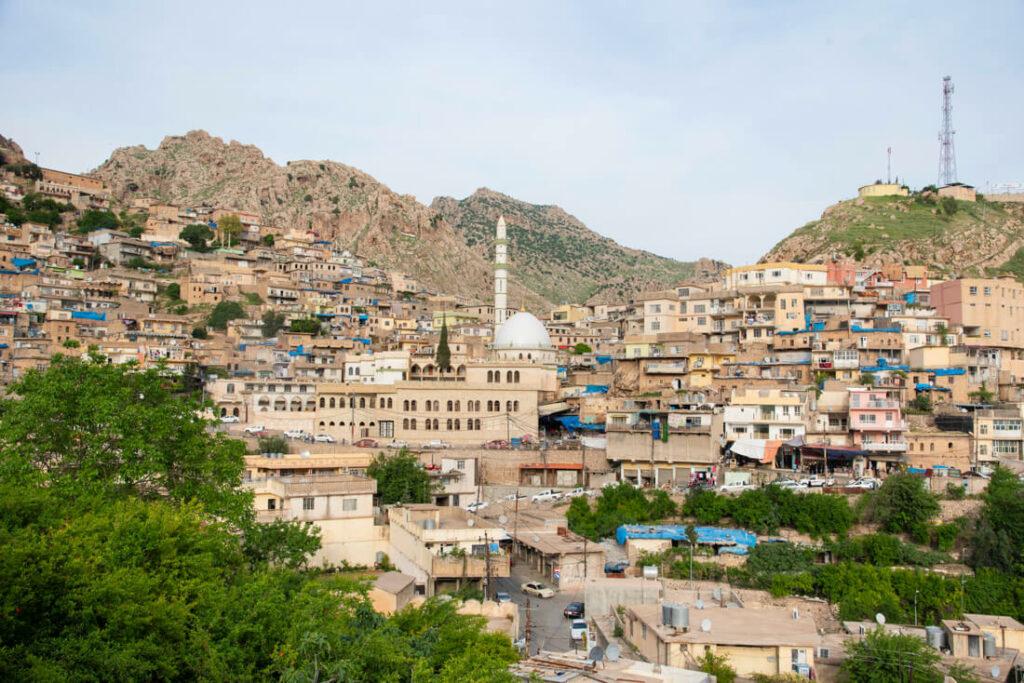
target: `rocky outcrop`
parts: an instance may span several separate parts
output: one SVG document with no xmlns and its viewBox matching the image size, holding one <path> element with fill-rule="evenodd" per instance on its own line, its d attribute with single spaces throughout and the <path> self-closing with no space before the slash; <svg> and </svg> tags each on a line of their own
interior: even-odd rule
<svg viewBox="0 0 1024 683">
<path fill-rule="evenodd" d="M 226 207 L 258 213 L 267 225 L 308 227 L 323 239 L 329 239 L 379 265 L 403 270 L 440 291 L 487 300 L 493 291 L 490 249 L 497 215 L 504 210 L 512 242 L 512 304 L 536 309 L 564 301 L 623 299 L 647 286 L 663 286 L 693 275 L 712 275 L 720 265 L 713 262 L 683 263 L 624 247 L 597 235 L 558 207 L 531 205 L 485 189 L 462 201 L 440 197 L 429 208 L 407 195 L 399 195 L 369 175 L 353 167 L 332 161 L 292 161 L 281 167 L 254 146 L 220 140 L 201 130 L 182 135 L 166 137 L 154 151 L 141 146 L 118 148 L 93 174 L 107 181 L 119 199 L 126 202 L 135 197 L 153 197 L 176 204 Z"/>
</svg>

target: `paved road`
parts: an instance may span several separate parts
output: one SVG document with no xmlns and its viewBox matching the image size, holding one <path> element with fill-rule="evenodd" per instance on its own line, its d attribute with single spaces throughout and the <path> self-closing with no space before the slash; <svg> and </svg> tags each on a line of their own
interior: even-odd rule
<svg viewBox="0 0 1024 683">
<path fill-rule="evenodd" d="M 533 580 L 539 580 L 550 586 L 545 579 L 529 572 L 524 568 L 514 566 L 509 578 L 499 578 L 494 580 L 494 591 L 506 591 L 511 595 L 513 602 L 519 605 L 521 629 L 525 632 L 526 624 L 526 604 L 529 599 L 531 629 L 530 654 L 536 654 L 539 650 L 560 651 L 573 649 L 574 645 L 569 636 L 569 620 L 564 617 L 563 610 L 569 602 L 583 601 L 583 587 L 556 592 L 555 597 L 543 599 L 524 595 L 520 589 L 520 584 Z"/>
</svg>

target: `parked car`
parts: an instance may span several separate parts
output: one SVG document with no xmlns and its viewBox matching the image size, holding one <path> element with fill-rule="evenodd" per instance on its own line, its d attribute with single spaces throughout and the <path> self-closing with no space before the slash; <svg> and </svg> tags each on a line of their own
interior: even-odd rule
<svg viewBox="0 0 1024 683">
<path fill-rule="evenodd" d="M 854 488 L 866 490 L 873 490 L 878 488 L 881 484 L 879 480 L 872 477 L 862 477 L 848 482 L 846 486 L 849 488 Z"/>
<path fill-rule="evenodd" d="M 741 482 L 734 482 L 732 483 L 724 484 L 718 489 L 720 493 L 739 493 L 744 491 L 753 490 L 753 485 Z"/>
<path fill-rule="evenodd" d="M 292 429 L 284 431 L 284 436 L 291 439 L 306 439 L 310 436 L 305 430 L 299 429 Z"/>
<path fill-rule="evenodd" d="M 812 488 L 831 486 L 835 486 L 835 480 L 830 478 L 822 478 L 816 475 L 802 479 L 798 482 L 802 485 Z"/>
<path fill-rule="evenodd" d="M 594 491 L 585 489 L 582 487 L 577 487 L 569 491 L 564 493 L 564 497 L 569 498 L 574 498 L 582 496 L 594 496 Z"/>
<path fill-rule="evenodd" d="M 392 449 L 401 449 L 408 448 L 408 442 L 403 440 L 399 440 L 395 439 L 387 444 L 387 448 Z"/>
<path fill-rule="evenodd" d="M 229 415 L 225 415 L 220 418 L 220 422 L 226 424 L 234 424 L 240 422 L 240 418 L 236 416 Z"/>
<path fill-rule="evenodd" d="M 500 604 L 511 602 L 512 600 L 511 595 L 507 592 L 502 591 L 495 593 L 495 601 Z"/>
<path fill-rule="evenodd" d="M 368 438 L 364 438 L 357 441 L 353 444 L 355 447 L 366 448 L 378 448 L 378 442 L 373 439 Z"/>
<path fill-rule="evenodd" d="M 489 507 L 489 502 L 485 501 L 480 501 L 469 504 L 465 507 L 468 512 L 477 512 L 486 508 Z"/>
<path fill-rule="evenodd" d="M 610 562 L 606 562 L 604 566 L 604 572 L 607 574 L 620 574 L 625 572 L 629 568 L 630 564 L 628 561 L 614 561 Z"/>
<path fill-rule="evenodd" d="M 580 602 L 571 602 L 563 609 L 563 614 L 566 618 L 575 619 L 579 619 L 585 617 L 585 610 L 584 603 Z"/>
<path fill-rule="evenodd" d="M 525 494 L 515 492 L 504 496 L 504 500 L 513 501 L 520 500 L 524 500 L 529 497 Z"/>
<path fill-rule="evenodd" d="M 317 443 L 336 443 L 335 438 L 328 434 L 318 434 L 313 437 L 313 441 Z"/>
<path fill-rule="evenodd" d="M 787 480 L 777 480 L 772 484 L 784 489 L 795 490 L 808 488 L 806 484 L 798 481 L 786 479 Z"/>
<path fill-rule="evenodd" d="M 498 439 L 490 441 L 483 444 L 483 449 L 505 449 L 509 448 L 509 442 L 503 439 Z"/>
<path fill-rule="evenodd" d="M 585 638 L 588 630 L 586 621 L 581 619 L 575 619 L 570 624 L 570 637 L 572 641 L 580 641 Z"/>
<path fill-rule="evenodd" d="M 263 434 L 266 430 L 263 425 L 251 425 L 246 427 L 243 431 L 247 434 L 254 435 L 259 435 Z"/>
<path fill-rule="evenodd" d="M 544 599 L 553 597 L 555 595 L 555 591 L 551 588 L 540 582 L 528 582 L 521 585 L 521 589 L 524 594 L 531 595 Z"/>
<path fill-rule="evenodd" d="M 446 449 L 450 448 L 450 444 L 440 439 L 432 439 L 425 444 L 425 447 L 431 449 Z"/>
<path fill-rule="evenodd" d="M 542 502 L 555 501 L 562 498 L 563 494 L 562 492 L 555 489 L 547 489 L 532 496 L 531 501 L 535 503 Z"/>
</svg>

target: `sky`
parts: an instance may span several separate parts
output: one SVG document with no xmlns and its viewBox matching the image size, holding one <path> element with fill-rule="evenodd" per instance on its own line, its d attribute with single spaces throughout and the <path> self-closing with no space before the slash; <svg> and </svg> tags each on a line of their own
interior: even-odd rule
<svg viewBox="0 0 1024 683">
<path fill-rule="evenodd" d="M 464 197 L 483 186 L 532 203 L 559 205 L 598 232 L 629 246 L 684 260 L 707 256 L 737 264 L 755 261 L 788 233 L 886 173 L 886 147 L 893 148 L 893 172 L 915 188 L 936 182 L 942 77 L 953 76 L 958 178 L 985 190 L 989 183 L 1024 182 L 1024 2 L 971 3 L 671 2 L 530 1 L 286 2 L 139 2 L 0 0 L 0 130 L 46 167 L 82 172 L 100 165 L 115 147 L 140 144 L 155 148 L 163 137 L 201 128 L 222 138 L 256 145 L 274 160 L 331 159 L 359 167 L 394 189 L 427 203 L 437 195 Z"/>
</svg>

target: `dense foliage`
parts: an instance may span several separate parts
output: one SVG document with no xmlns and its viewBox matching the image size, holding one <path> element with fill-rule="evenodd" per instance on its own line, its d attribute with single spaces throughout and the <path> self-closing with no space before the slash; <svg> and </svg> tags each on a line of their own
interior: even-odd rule
<svg viewBox="0 0 1024 683">
<path fill-rule="evenodd" d="M 870 632 L 861 640 L 848 641 L 847 647 L 847 657 L 842 666 L 843 671 L 851 681 L 871 681 L 875 683 L 903 683 L 909 680 L 921 683 L 942 683 L 944 676 L 937 666 L 940 655 L 924 641 L 914 635 L 891 634 L 879 628 Z"/>
<path fill-rule="evenodd" d="M 417 457 L 404 448 L 393 454 L 380 453 L 376 455 L 367 469 L 367 475 L 377 481 L 377 494 L 381 504 L 410 503 L 430 503 L 431 493 L 431 483 L 429 475 L 420 463 Z"/>
<path fill-rule="evenodd" d="M 430 601 L 387 618 L 374 613 L 365 597 L 366 582 L 359 576 L 329 574 L 301 569 L 320 541 L 307 525 L 281 521 L 253 525 L 251 496 L 238 487 L 242 475 L 241 444 L 208 432 L 191 395 L 180 391 L 176 380 L 99 361 L 58 359 L 45 372 L 32 372 L 12 387 L 15 397 L 0 401 L 0 567 L 0 680 L 92 681 L 135 680 L 440 681 L 512 681 L 506 667 L 517 655 L 508 638 L 484 632 L 482 618 L 457 615 L 455 603 Z"/>
<path fill-rule="evenodd" d="M 301 318 L 292 320 L 289 327 L 291 332 L 300 333 L 306 333 L 316 335 L 320 333 L 321 329 L 321 325 L 320 321 L 314 318 Z"/>
<path fill-rule="evenodd" d="M 938 514 L 940 508 L 936 497 L 928 491 L 922 478 L 911 474 L 896 474 L 889 476 L 878 490 L 865 496 L 861 502 L 862 509 L 867 520 L 879 523 L 884 531 L 897 533 L 911 531 L 927 523 Z"/>
<path fill-rule="evenodd" d="M 239 302 L 226 300 L 218 303 L 211 312 L 207 320 L 207 327 L 223 331 L 225 330 L 229 321 L 237 319 L 245 318 L 245 310 Z"/>
<path fill-rule="evenodd" d="M 616 485 L 605 487 L 592 506 L 586 497 L 577 497 L 572 500 L 566 515 L 570 529 L 593 540 L 598 540 L 612 535 L 620 525 L 660 521 L 678 514 L 678 508 L 665 491 L 658 490 L 646 492 L 635 488 L 629 483 L 623 482 Z"/>
<path fill-rule="evenodd" d="M 286 318 L 284 314 L 275 311 L 271 309 L 263 313 L 261 320 L 262 323 L 261 332 L 264 338 L 274 338 L 280 330 L 285 326 Z"/>
<path fill-rule="evenodd" d="M 120 221 L 114 212 L 107 210 L 86 209 L 82 214 L 78 221 L 78 228 L 80 232 L 89 232 L 102 229 L 117 229 L 120 225 Z"/>
<path fill-rule="evenodd" d="M 15 225 L 21 225 L 26 222 L 40 223 L 52 228 L 62 223 L 61 213 L 73 210 L 71 204 L 62 204 L 54 200 L 35 193 L 29 193 L 22 198 L 20 208 L 5 196 L 0 195 L 0 212 L 6 215 L 9 222 Z"/>
<path fill-rule="evenodd" d="M 842 534 L 850 529 L 854 521 L 854 514 L 844 496 L 827 494 L 803 495 L 775 486 L 769 486 L 761 489 L 746 491 L 735 497 L 724 495 L 708 490 L 694 490 L 688 496 L 683 508 L 683 515 L 695 517 L 701 524 L 716 524 L 728 518 L 738 526 L 763 534 L 775 533 L 782 527 L 789 527 L 816 537 L 831 534 Z"/>
<path fill-rule="evenodd" d="M 1024 577 L 1024 483 L 1010 470 L 1000 467 L 993 474 L 983 498 L 984 503 L 977 525 L 972 534 L 969 561 L 976 568 L 987 567 Z"/>
<path fill-rule="evenodd" d="M 199 223 L 188 225 L 180 231 L 179 238 L 187 242 L 194 251 L 205 252 L 210 250 L 209 242 L 214 236 L 213 230 L 204 224 Z"/>
</svg>

